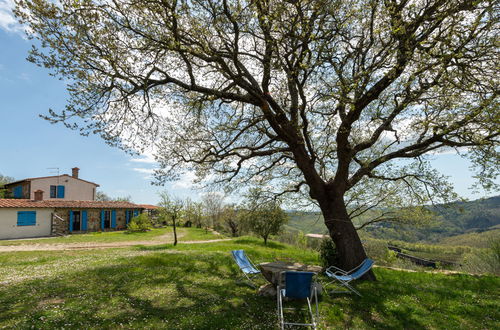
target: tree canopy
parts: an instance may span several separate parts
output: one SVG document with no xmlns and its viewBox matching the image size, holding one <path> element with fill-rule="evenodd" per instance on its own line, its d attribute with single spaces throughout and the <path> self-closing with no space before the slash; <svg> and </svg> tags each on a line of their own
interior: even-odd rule
<svg viewBox="0 0 500 330">
<path fill-rule="evenodd" d="M 256 234 L 264 240 L 264 244 L 267 245 L 267 241 L 270 235 L 277 235 L 283 230 L 283 226 L 288 222 L 288 215 L 282 210 L 280 205 L 274 200 L 267 198 L 261 189 L 255 188 L 257 189 L 251 189 L 247 195 L 244 205 L 245 209 L 240 211 L 244 213 L 243 220 L 249 230 Z"/>
<path fill-rule="evenodd" d="M 250 185 L 261 186 L 279 196 L 289 192 L 307 195 L 319 206 L 345 265 L 353 265 L 365 256 L 350 219 L 372 208 L 394 203 L 394 196 L 405 196 L 397 202 L 403 206 L 448 196 L 451 190 L 444 177 L 430 167 L 426 155 L 454 149 L 473 160 L 481 185 L 491 188 L 499 169 L 498 62 L 498 1 L 442 0 L 197 0 L 107 1 L 91 0 L 29 1 L 19 0 L 16 13 L 32 36 L 41 40 L 41 47 L 34 47 L 28 59 L 69 80 L 69 101 L 64 111 L 51 111 L 47 119 L 87 133 L 101 134 L 109 143 L 137 150 L 153 144 L 161 167 L 156 176 L 159 183 L 176 178 L 185 171 L 194 171 L 198 177 L 236 189 Z"/>
</svg>

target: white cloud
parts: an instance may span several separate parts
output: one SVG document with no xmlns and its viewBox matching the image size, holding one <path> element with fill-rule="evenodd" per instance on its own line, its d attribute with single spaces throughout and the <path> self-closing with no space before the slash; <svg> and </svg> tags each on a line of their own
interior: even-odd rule
<svg viewBox="0 0 500 330">
<path fill-rule="evenodd" d="M 27 82 L 31 82 L 32 80 L 31 75 L 27 73 L 24 72 L 18 75 L 18 79 L 23 80 Z"/>
<path fill-rule="evenodd" d="M 24 31 L 23 27 L 16 19 L 12 11 L 15 5 L 13 0 L 0 0 L 0 28 L 8 32 L 18 33 L 24 35 Z"/>
<path fill-rule="evenodd" d="M 195 178 L 195 173 L 191 171 L 190 171 L 183 174 L 178 181 L 176 181 L 172 184 L 172 188 L 189 189 L 193 188 L 194 185 L 193 182 Z"/>
<path fill-rule="evenodd" d="M 140 163 L 152 164 L 157 163 L 152 155 L 153 154 L 144 154 L 139 158 L 133 158 L 130 160 L 131 162 Z"/>
<path fill-rule="evenodd" d="M 152 174 L 154 171 L 154 169 L 142 168 L 133 168 L 134 171 L 141 173 L 148 174 Z"/>
<path fill-rule="evenodd" d="M 143 179 L 150 180 L 152 179 L 152 174 L 154 173 L 154 169 L 150 168 L 132 168 L 132 170 L 142 174 L 144 174 Z"/>
</svg>

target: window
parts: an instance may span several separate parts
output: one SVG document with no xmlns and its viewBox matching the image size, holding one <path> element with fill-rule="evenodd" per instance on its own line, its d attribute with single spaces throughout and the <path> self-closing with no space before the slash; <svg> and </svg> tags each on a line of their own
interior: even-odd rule
<svg viewBox="0 0 500 330">
<path fill-rule="evenodd" d="M 65 196 L 65 186 L 61 185 L 55 186 L 57 185 L 51 185 L 50 188 L 50 198 L 64 198 Z"/>
<path fill-rule="evenodd" d="M 57 195 L 56 194 L 57 186 L 53 185 L 51 185 L 50 188 L 50 198 L 56 198 Z"/>
<path fill-rule="evenodd" d="M 18 211 L 17 218 L 17 226 L 35 226 L 36 224 L 36 211 Z"/>
</svg>

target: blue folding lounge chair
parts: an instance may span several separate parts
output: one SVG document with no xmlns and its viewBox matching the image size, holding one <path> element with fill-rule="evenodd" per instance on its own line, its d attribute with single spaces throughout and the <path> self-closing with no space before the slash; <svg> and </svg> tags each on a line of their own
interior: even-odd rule
<svg viewBox="0 0 500 330">
<path fill-rule="evenodd" d="M 284 329 L 285 325 L 302 326 L 311 326 L 316 329 L 319 316 L 317 293 L 316 285 L 314 285 L 313 276 L 316 274 L 312 272 L 305 272 L 287 271 L 281 273 L 279 284 L 283 283 L 282 280 L 284 274 L 284 285 L 282 286 L 278 285 L 277 289 L 278 319 L 280 324 L 280 328 Z M 289 309 L 283 307 L 283 302 L 284 298 L 301 299 L 307 299 L 308 309 L 311 319 L 311 323 L 301 323 L 285 322 L 284 317 L 284 309 Z M 314 314 L 312 310 L 311 303 L 313 299 L 316 306 L 316 313 Z"/>
<path fill-rule="evenodd" d="M 327 276 L 333 280 L 325 285 L 325 286 L 335 282 L 337 284 L 345 287 L 349 290 L 331 291 L 332 292 L 341 293 L 345 292 L 350 293 L 351 291 L 355 293 L 360 296 L 362 295 L 348 283 L 352 281 L 358 279 L 371 269 L 374 263 L 372 259 L 367 258 L 358 266 L 347 272 L 341 269 L 334 266 L 330 266 L 325 272 Z"/>
<path fill-rule="evenodd" d="M 232 256 L 236 263 L 239 267 L 243 274 L 248 280 L 253 287 L 257 287 L 256 286 L 253 282 L 253 278 L 259 274 L 261 273 L 250 260 L 245 253 L 244 250 L 234 250 L 232 251 L 231 252 Z"/>
</svg>

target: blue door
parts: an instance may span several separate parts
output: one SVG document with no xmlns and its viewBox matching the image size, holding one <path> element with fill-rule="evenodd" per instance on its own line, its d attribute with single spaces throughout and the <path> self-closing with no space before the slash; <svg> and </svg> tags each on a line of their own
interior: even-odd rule
<svg viewBox="0 0 500 330">
<path fill-rule="evenodd" d="M 111 228 L 116 228 L 116 210 L 112 210 L 111 213 Z"/>
<path fill-rule="evenodd" d="M 69 232 L 72 232 L 73 231 L 73 227 L 74 215 L 73 211 L 70 211 L 69 214 Z"/>
<path fill-rule="evenodd" d="M 101 210 L 101 230 L 104 230 L 105 226 L 104 224 L 105 218 L 105 211 L 103 210 Z"/>
<path fill-rule="evenodd" d="M 87 211 L 82 211 L 82 214 L 81 215 L 82 219 L 81 230 L 86 231 L 87 229 Z"/>
</svg>

